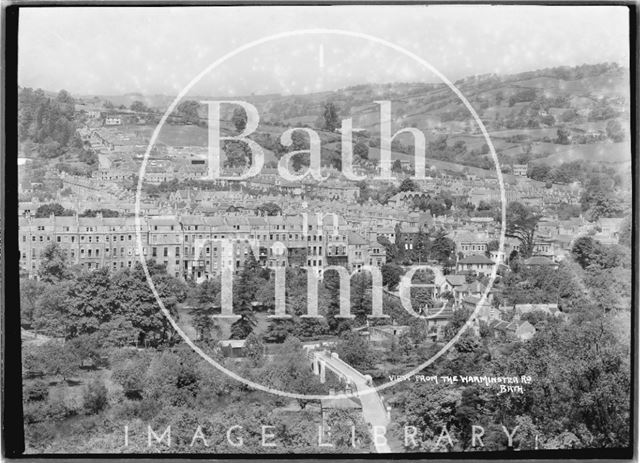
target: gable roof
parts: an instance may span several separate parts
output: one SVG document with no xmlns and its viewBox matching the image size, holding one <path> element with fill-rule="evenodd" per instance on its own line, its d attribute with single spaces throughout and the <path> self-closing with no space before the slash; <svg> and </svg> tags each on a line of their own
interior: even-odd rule
<svg viewBox="0 0 640 463">
<path fill-rule="evenodd" d="M 452 286 L 460 286 L 465 284 L 466 283 L 466 279 L 465 275 L 460 275 L 456 274 L 454 275 L 447 275 L 445 276 L 445 280 Z"/>
<path fill-rule="evenodd" d="M 458 264 L 475 264 L 494 265 L 494 262 L 490 259 L 484 255 L 473 255 L 462 259 L 458 261 Z"/>
</svg>

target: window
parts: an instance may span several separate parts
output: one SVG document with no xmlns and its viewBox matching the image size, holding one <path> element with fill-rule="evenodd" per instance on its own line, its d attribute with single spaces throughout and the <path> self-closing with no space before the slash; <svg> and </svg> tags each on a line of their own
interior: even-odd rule
<svg viewBox="0 0 640 463">
<path fill-rule="evenodd" d="M 57 242 L 61 242 L 61 237 L 59 236 L 56 237 Z"/>
<path fill-rule="evenodd" d="M 152 257 L 157 257 L 157 249 L 156 247 L 152 247 Z"/>
<path fill-rule="evenodd" d="M 163 257 L 167 257 L 168 255 L 168 248 L 166 247 L 164 247 L 163 252 Z"/>
</svg>

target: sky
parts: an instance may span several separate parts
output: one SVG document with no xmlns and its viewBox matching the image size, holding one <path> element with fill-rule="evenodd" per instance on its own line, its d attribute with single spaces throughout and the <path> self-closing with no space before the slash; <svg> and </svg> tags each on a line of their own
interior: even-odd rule
<svg viewBox="0 0 640 463">
<path fill-rule="evenodd" d="M 366 6 L 340 6 L 226 7 L 82 7 L 24 8 L 20 10 L 19 37 L 19 85 L 56 91 L 64 88 L 74 95 L 114 95 L 131 93 L 176 95 L 214 62 L 239 47 L 271 35 L 305 29 L 335 29 L 367 34 L 399 46 L 425 60 L 451 81 L 471 75 L 491 73 L 507 74 L 556 66 L 616 62 L 627 67 L 629 60 L 628 9 L 620 6 L 572 6 L 408 5 Z M 362 38 L 329 33 L 316 33 L 279 38 L 251 47 L 224 61 L 193 84 L 188 95 L 234 96 L 273 93 L 296 94 L 335 89 L 365 83 L 410 82 L 440 82 L 440 78 L 416 61 L 383 44 Z"/>
</svg>

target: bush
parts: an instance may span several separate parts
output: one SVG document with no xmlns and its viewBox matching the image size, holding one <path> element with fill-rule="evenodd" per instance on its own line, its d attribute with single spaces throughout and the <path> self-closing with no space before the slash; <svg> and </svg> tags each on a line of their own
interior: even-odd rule
<svg viewBox="0 0 640 463">
<path fill-rule="evenodd" d="M 24 407 L 24 420 L 26 424 L 45 422 L 58 421 L 75 414 L 75 410 L 70 408 L 59 398 L 50 398 L 46 401 L 36 402 L 28 402 Z"/>
<path fill-rule="evenodd" d="M 49 392 L 47 383 L 41 380 L 37 380 L 28 384 L 24 388 L 24 397 L 29 401 L 34 401 L 34 402 L 46 400 Z"/>
<path fill-rule="evenodd" d="M 107 407 L 108 401 L 107 395 L 108 391 L 104 383 L 105 382 L 98 378 L 94 378 L 85 388 L 83 392 L 83 398 L 84 408 L 91 413 L 94 414 L 98 413 Z"/>
<path fill-rule="evenodd" d="M 124 360 L 120 360 L 116 363 L 112 361 L 112 376 L 113 380 L 122 386 L 126 397 L 132 399 L 140 399 L 142 395 L 144 380 L 148 365 L 144 358 L 137 358 L 135 357 Z"/>
</svg>

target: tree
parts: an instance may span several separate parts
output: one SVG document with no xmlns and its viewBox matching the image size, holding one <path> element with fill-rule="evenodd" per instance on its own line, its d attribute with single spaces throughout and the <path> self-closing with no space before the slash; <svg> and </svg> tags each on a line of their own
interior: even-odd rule
<svg viewBox="0 0 640 463">
<path fill-rule="evenodd" d="M 362 159 L 368 159 L 369 157 L 369 149 L 368 145 L 363 142 L 360 142 L 356 143 L 353 150 L 354 154 Z"/>
<path fill-rule="evenodd" d="M 112 354 L 111 367 L 113 381 L 122 386 L 125 396 L 130 399 L 141 399 L 144 388 L 146 371 L 149 365 L 149 359 L 147 355 L 136 351 L 123 350 L 121 351 L 116 351 Z"/>
<path fill-rule="evenodd" d="M 419 191 L 419 189 L 415 182 L 409 178 L 405 178 L 400 185 L 398 191 L 402 192 L 409 191 Z"/>
<path fill-rule="evenodd" d="M 260 215 L 269 216 L 275 216 L 283 214 L 280 206 L 272 202 L 268 203 L 264 203 L 256 208 L 256 212 Z"/>
<path fill-rule="evenodd" d="M 378 236 L 377 239 L 378 243 L 379 243 L 385 247 L 387 261 L 392 262 L 398 257 L 399 253 L 398 245 L 389 241 L 386 237 L 382 236 Z"/>
<path fill-rule="evenodd" d="M 354 323 L 358 325 L 364 325 L 369 314 L 371 314 L 372 308 L 372 300 L 371 296 L 372 288 L 372 280 L 371 275 L 367 272 L 360 272 L 353 276 L 350 281 L 351 285 L 351 313 L 355 316 Z"/>
<path fill-rule="evenodd" d="M 46 290 L 46 285 L 38 280 L 26 278 L 20 278 L 20 302 L 21 324 L 30 326 L 33 321 L 33 317 L 36 310 L 38 300 Z"/>
<path fill-rule="evenodd" d="M 58 203 L 50 203 L 38 207 L 35 214 L 35 218 L 49 218 L 52 214 L 55 216 L 72 216 L 76 213 L 74 211 L 66 209 Z"/>
<path fill-rule="evenodd" d="M 133 111 L 138 112 L 149 112 L 149 108 L 141 101 L 137 100 L 130 105 L 130 109 Z"/>
<path fill-rule="evenodd" d="M 350 329 L 350 322 L 346 319 L 336 318 L 340 313 L 340 280 L 336 271 L 327 271 L 324 275 L 323 281 L 328 293 L 327 309 L 326 316 L 329 329 L 332 333 L 339 334 Z"/>
<path fill-rule="evenodd" d="M 46 285 L 36 303 L 33 314 L 33 320 L 32 327 L 36 330 L 52 337 L 66 337 L 68 333 L 69 320 L 66 313 L 68 300 L 68 290 L 70 282 L 66 280 L 62 280 L 55 283 Z"/>
<path fill-rule="evenodd" d="M 564 145 L 567 145 L 571 143 L 570 137 L 571 135 L 569 130 L 565 127 L 559 127 L 557 130 L 557 136 L 556 143 Z"/>
<path fill-rule="evenodd" d="M 493 240 L 487 243 L 487 248 L 485 254 L 488 257 L 490 257 L 492 252 L 497 252 L 499 249 L 499 241 L 497 240 Z"/>
<path fill-rule="evenodd" d="M 63 104 L 70 105 L 75 105 L 75 100 L 67 91 L 63 89 L 64 90 L 60 90 L 56 97 L 56 101 Z"/>
<path fill-rule="evenodd" d="M 220 329 L 215 323 L 213 319 L 215 312 L 212 307 L 200 307 L 192 309 L 191 313 L 193 326 L 197 331 L 199 339 L 204 340 L 210 340 L 212 337 L 212 332 L 215 328 L 219 333 Z"/>
<path fill-rule="evenodd" d="M 632 238 L 632 221 L 631 216 L 626 216 L 622 222 L 620 227 L 620 231 L 618 241 L 619 239 L 619 244 L 628 248 L 631 248 Z"/>
<path fill-rule="evenodd" d="M 250 360 L 253 366 L 257 366 L 261 365 L 264 360 L 265 354 L 265 347 L 262 341 L 255 333 L 252 333 L 247 336 L 243 349 L 243 355 Z"/>
<path fill-rule="evenodd" d="M 532 179 L 538 181 L 546 181 L 551 170 L 551 167 L 545 164 L 531 164 L 528 168 L 527 176 Z"/>
<path fill-rule="evenodd" d="M 625 133 L 620 121 L 616 119 L 612 119 L 607 122 L 606 127 L 606 133 L 609 138 L 614 142 L 620 142 L 624 141 L 625 137 Z"/>
<path fill-rule="evenodd" d="M 292 335 L 295 329 L 294 323 L 292 319 L 272 319 L 269 324 L 267 331 L 264 336 L 265 340 L 271 343 L 281 343 L 285 341 L 288 337 Z"/>
<path fill-rule="evenodd" d="M 285 391 L 299 394 L 312 395 L 319 395 L 323 393 L 322 385 L 309 367 L 309 361 L 300 341 L 294 337 L 288 337 L 284 343 L 280 353 L 266 369 L 265 374 L 268 383 L 277 388 Z M 297 399 L 302 409 L 311 401 L 307 399 Z"/>
<path fill-rule="evenodd" d="M 131 323 L 135 331 L 139 336 L 140 343 L 156 346 L 171 342 L 174 336 L 174 331 L 165 315 L 159 310 L 158 303 L 154 294 L 148 284 L 145 273 L 141 265 L 138 261 L 132 269 L 126 269 L 115 274 L 112 278 L 112 283 L 116 291 L 119 302 L 120 314 Z M 177 317 L 177 304 L 186 298 L 186 288 L 185 283 L 176 278 L 167 274 L 165 266 L 149 260 L 147 266 L 150 275 L 153 280 L 155 288 L 166 309 L 172 316 Z"/>
<path fill-rule="evenodd" d="M 336 351 L 341 359 L 352 366 L 357 369 L 364 370 L 372 368 L 375 364 L 376 360 L 375 352 L 371 349 L 368 343 L 363 339 L 361 335 L 356 332 L 346 331 L 341 336 L 339 341 L 336 346 Z"/>
<path fill-rule="evenodd" d="M 247 118 L 246 111 L 241 107 L 237 107 L 234 111 L 232 117 L 232 121 L 238 132 L 242 132 L 245 128 L 247 123 Z"/>
<path fill-rule="evenodd" d="M 506 232 L 506 236 L 516 238 L 521 242 L 520 251 L 520 255 L 525 258 L 529 257 L 533 251 L 535 232 L 540 216 L 528 207 L 518 202 L 512 202 L 507 206 L 506 217 L 507 221 Z"/>
<path fill-rule="evenodd" d="M 251 334 L 257 323 L 253 309 L 252 303 L 255 299 L 259 266 L 251 250 L 247 255 L 239 280 L 234 286 L 233 305 L 235 314 L 241 317 L 231 325 L 231 339 L 244 339 Z"/>
<path fill-rule="evenodd" d="M 76 125 L 74 121 L 74 99 L 65 91 L 61 91 L 55 99 L 48 98 L 41 89 L 34 91 L 29 88 L 23 88 L 18 95 L 18 137 L 21 142 L 29 141 L 35 144 L 35 149 L 41 157 L 46 158 L 56 157 L 65 153 L 68 149 L 76 131 Z"/>
<path fill-rule="evenodd" d="M 571 250 L 571 253 L 575 261 L 583 268 L 589 267 L 593 263 L 598 262 L 603 250 L 599 242 L 588 236 L 584 236 L 575 240 L 574 244 Z"/>
<path fill-rule="evenodd" d="M 460 308 L 453 311 L 453 316 L 447 324 L 444 329 L 444 334 L 445 340 L 449 341 L 451 339 L 456 335 L 469 319 L 471 311 L 465 308 Z"/>
<path fill-rule="evenodd" d="M 94 414 L 98 413 L 107 407 L 108 404 L 107 389 L 103 381 L 98 378 L 94 378 L 85 388 L 83 392 L 83 404 L 85 409 L 91 413 Z"/>
<path fill-rule="evenodd" d="M 252 161 L 248 146 L 244 143 L 232 141 L 227 141 L 224 146 L 224 151 L 226 155 L 224 163 L 224 167 L 235 168 L 244 167 L 248 165 L 251 165 Z"/>
<path fill-rule="evenodd" d="M 48 375 L 59 376 L 65 381 L 78 371 L 80 364 L 80 359 L 72 350 L 56 341 L 49 341 L 41 346 L 37 351 L 44 373 Z"/>
<path fill-rule="evenodd" d="M 180 103 L 177 108 L 177 111 L 183 118 L 186 123 L 191 124 L 198 124 L 199 120 L 198 112 L 200 105 L 197 101 L 187 100 Z"/>
<path fill-rule="evenodd" d="M 387 263 L 382 266 L 381 270 L 383 281 L 383 285 L 387 287 L 391 291 L 395 289 L 398 284 L 401 280 L 402 275 L 404 274 L 404 270 L 401 266 L 394 264 Z"/>
<path fill-rule="evenodd" d="M 584 183 L 583 191 L 580 199 L 582 210 L 587 212 L 587 216 L 590 221 L 595 221 L 602 217 L 618 217 L 622 215 L 622 206 L 620 198 L 615 192 L 616 186 L 616 181 L 614 177 L 601 173 L 594 173 L 589 175 Z"/>
<path fill-rule="evenodd" d="M 44 248 L 40 256 L 41 262 L 38 271 L 38 278 L 44 282 L 54 284 L 71 277 L 71 273 L 67 266 L 67 256 L 65 251 L 56 243 L 51 243 Z"/>
<path fill-rule="evenodd" d="M 333 132 L 340 126 L 340 123 L 337 106 L 332 102 L 328 102 L 324 104 L 323 115 L 324 129 L 328 131 Z"/>
<path fill-rule="evenodd" d="M 99 213 L 105 218 L 115 218 L 120 216 L 119 212 L 114 210 L 108 209 L 100 209 L 96 210 L 88 209 L 78 216 L 83 217 L 96 217 Z"/>
<path fill-rule="evenodd" d="M 456 247 L 456 243 L 447 237 L 445 231 L 439 230 L 435 235 L 431 244 L 430 251 L 430 257 L 436 260 L 445 266 L 451 266 L 454 258 Z"/>
<path fill-rule="evenodd" d="M 200 389 L 201 371 L 198 367 L 196 358 L 187 346 L 170 351 L 166 350 L 159 355 L 153 357 L 147 369 L 144 381 L 143 397 L 154 402 L 158 402 L 164 406 L 183 407 L 193 406 Z"/>
<path fill-rule="evenodd" d="M 73 337 L 96 332 L 116 314 L 121 312 L 121 302 L 115 289 L 112 284 L 108 268 L 104 267 L 92 272 L 84 273 L 71 283 L 68 293 L 68 311 L 67 316 L 69 321 L 68 336 Z"/>
</svg>

